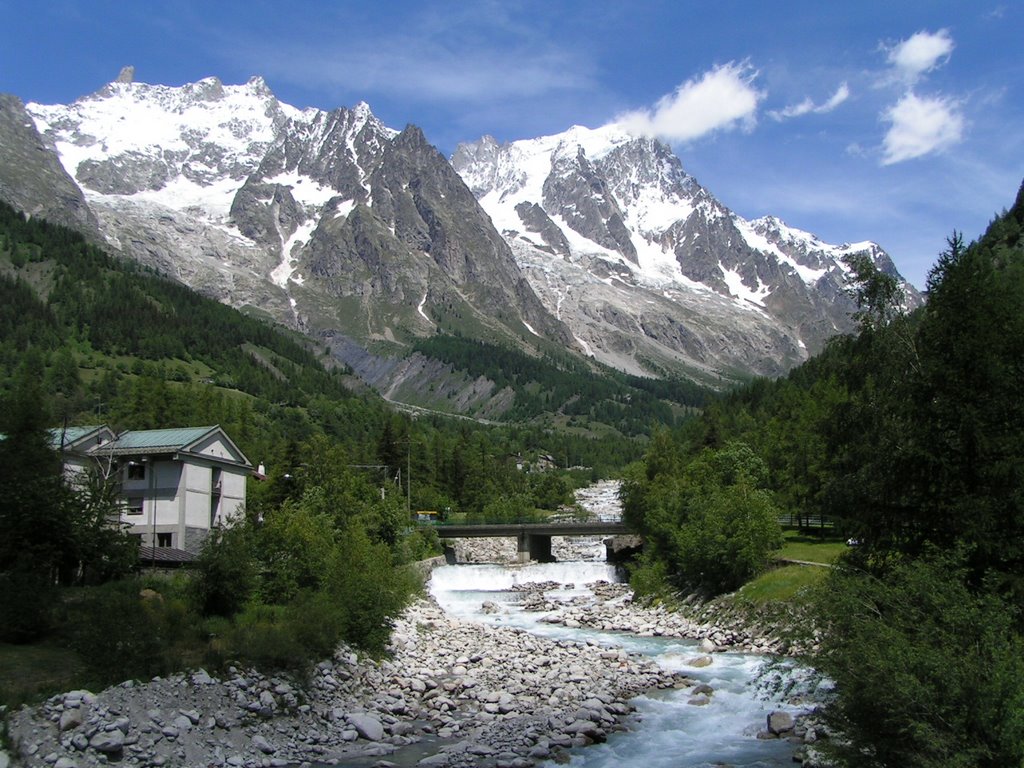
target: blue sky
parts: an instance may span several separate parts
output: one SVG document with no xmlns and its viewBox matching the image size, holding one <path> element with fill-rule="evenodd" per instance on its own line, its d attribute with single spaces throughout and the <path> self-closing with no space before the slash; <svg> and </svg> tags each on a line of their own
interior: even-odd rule
<svg viewBox="0 0 1024 768">
<path fill-rule="evenodd" d="M 485 133 L 508 141 L 563 131 L 575 123 L 595 128 L 617 119 L 670 142 L 688 171 L 728 206 L 748 218 L 772 213 L 831 242 L 875 240 L 888 250 L 905 276 L 920 287 L 953 228 L 973 239 L 1014 197 L 1024 174 L 1024 0 L 804 2 L 683 1 L 317 2 L 310 0 L 229 2 L 102 2 L 0 0 L 4 44 L 0 48 L 0 89 L 30 101 L 62 104 L 98 89 L 131 63 L 138 81 L 178 85 L 212 75 L 234 84 L 262 74 L 279 99 L 296 106 L 330 108 L 366 101 L 385 123 L 396 128 L 415 122 L 445 154 Z"/>
</svg>

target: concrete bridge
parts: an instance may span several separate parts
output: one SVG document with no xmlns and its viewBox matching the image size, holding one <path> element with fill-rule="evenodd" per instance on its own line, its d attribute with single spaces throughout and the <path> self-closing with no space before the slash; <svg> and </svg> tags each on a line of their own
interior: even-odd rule
<svg viewBox="0 0 1024 768">
<path fill-rule="evenodd" d="M 613 522 L 592 521 L 586 522 L 528 523 L 466 524 L 443 524 L 433 526 L 441 538 L 516 537 L 519 561 L 525 563 L 532 559 L 541 562 L 553 562 L 551 540 L 553 536 L 580 536 L 595 535 L 608 537 L 631 533 L 623 522 Z"/>
</svg>

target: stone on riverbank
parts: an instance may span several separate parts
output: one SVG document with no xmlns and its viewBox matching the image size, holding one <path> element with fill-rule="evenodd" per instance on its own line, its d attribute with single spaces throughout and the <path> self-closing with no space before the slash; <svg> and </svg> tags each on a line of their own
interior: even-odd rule
<svg viewBox="0 0 1024 768">
<path fill-rule="evenodd" d="M 239 765 L 266 766 L 340 762 L 347 759 L 370 760 L 433 735 L 442 739 L 438 754 L 421 758 L 422 765 L 473 766 L 481 764 L 529 765 L 539 760 L 558 758 L 562 749 L 600 741 L 629 722 L 632 697 L 654 688 L 692 688 L 695 681 L 663 671 L 648 660 L 622 650 L 585 642 L 546 639 L 517 629 L 454 619 L 429 600 L 420 600 L 396 620 L 387 661 L 361 659 L 347 647 L 319 663 L 308 680 L 298 681 L 230 668 L 219 678 L 203 670 L 110 689 L 99 694 L 73 692 L 11 716 L 11 732 L 27 766 L 51 768 L 59 759 L 94 766 L 101 756 L 85 737 L 121 733 L 123 760 L 132 765 Z M 628 585 L 603 583 L 591 585 L 595 598 L 576 598 L 568 605 L 544 594 L 565 584 L 519 586 L 523 609 L 550 612 L 552 623 L 703 641 L 702 654 L 761 643 L 759 636 L 651 606 L 634 603 Z M 693 689 L 690 695 L 710 703 L 713 691 Z M 508 608 L 495 602 L 499 620 Z"/>
<path fill-rule="evenodd" d="M 790 713 L 782 711 L 773 711 L 767 715 L 767 727 L 769 732 L 775 735 L 782 735 L 792 731 L 794 728 L 794 719 Z"/>
<path fill-rule="evenodd" d="M 384 728 L 382 722 L 376 717 L 366 714 L 358 713 L 348 715 L 348 721 L 360 736 L 365 739 L 372 742 L 378 742 L 384 737 Z"/>
<path fill-rule="evenodd" d="M 630 698 L 651 688 L 674 687 L 680 678 L 631 653 L 582 642 L 546 639 L 521 630 L 460 621 L 447 616 L 435 603 L 422 599 L 396 621 L 388 661 L 361 659 L 345 647 L 316 667 L 306 684 L 230 667 L 222 679 L 201 671 L 112 687 L 96 695 L 75 691 L 11 715 L 11 735 L 26 766 L 51 768 L 58 761 L 93 764 L 102 753 L 141 765 L 285 765 L 383 755 L 433 734 L 462 740 L 463 749 L 445 749 L 425 765 L 475 766 L 485 748 L 510 764 L 532 763 L 571 745 L 599 741 L 631 715 Z"/>
</svg>

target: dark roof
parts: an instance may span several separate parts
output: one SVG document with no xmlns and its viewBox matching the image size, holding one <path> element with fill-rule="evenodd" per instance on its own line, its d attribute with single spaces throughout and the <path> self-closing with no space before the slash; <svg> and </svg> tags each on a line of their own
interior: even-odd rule
<svg viewBox="0 0 1024 768">
<path fill-rule="evenodd" d="M 171 565 L 181 565 L 193 562 L 195 558 L 193 554 L 185 550 L 168 547 L 155 547 L 143 545 L 139 547 L 139 561 L 142 566 L 157 564 L 164 566 Z"/>
</svg>

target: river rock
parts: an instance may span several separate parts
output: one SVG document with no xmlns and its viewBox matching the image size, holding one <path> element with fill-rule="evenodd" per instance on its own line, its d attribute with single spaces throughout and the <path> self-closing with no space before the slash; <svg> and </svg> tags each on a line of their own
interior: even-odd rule
<svg viewBox="0 0 1024 768">
<path fill-rule="evenodd" d="M 422 766 L 427 766 L 431 767 L 438 766 L 444 766 L 448 765 L 450 759 L 448 755 L 444 753 L 440 753 L 420 759 L 417 765 Z"/>
<path fill-rule="evenodd" d="M 257 734 L 252 739 L 252 746 L 259 751 L 266 755 L 274 754 L 277 750 L 264 736 Z"/>
<path fill-rule="evenodd" d="M 367 714 L 350 714 L 347 719 L 359 736 L 370 741 L 376 742 L 381 740 L 384 735 L 384 730 L 383 725 L 377 717 Z"/>
<path fill-rule="evenodd" d="M 654 688 L 693 687 L 694 681 L 658 668 L 653 661 L 619 649 L 570 639 L 554 640 L 500 624 L 500 613 L 487 623 L 454 619 L 429 598 L 413 603 L 396 619 L 386 661 L 361 658 L 345 646 L 318 664 L 308 680 L 272 678 L 248 669 L 229 668 L 218 679 L 201 670 L 109 689 L 98 695 L 78 691 L 8 716 L 14 742 L 23 744 L 25 766 L 43 768 L 65 758 L 90 765 L 107 758 L 75 749 L 75 741 L 88 750 L 90 737 L 120 737 L 126 765 L 231 765 L 270 768 L 280 765 L 340 764 L 390 752 L 427 734 L 461 740 L 458 745 L 439 745 L 440 753 L 424 758 L 421 764 L 465 768 L 479 764 L 528 765 L 540 760 L 563 758 L 561 750 L 604 740 L 608 732 L 622 728 L 633 709 L 629 699 Z M 697 622 L 658 606 L 634 605 L 627 585 L 589 584 L 593 596 L 575 596 L 569 604 L 545 596 L 545 591 L 563 589 L 559 583 L 521 585 L 522 604 L 549 606 L 558 623 L 623 631 L 701 639 L 730 642 L 732 630 Z M 58 726 L 64 711 L 82 711 L 82 723 L 62 736 Z M 710 699 L 711 691 L 697 688 L 690 695 Z"/>
<path fill-rule="evenodd" d="M 770 733 L 776 735 L 781 735 L 793 730 L 794 726 L 794 721 L 792 716 L 788 712 L 780 711 L 773 711 L 767 715 L 767 728 Z"/>
<path fill-rule="evenodd" d="M 58 728 L 62 732 L 76 728 L 84 723 L 84 713 L 79 707 L 72 709 L 65 709 L 60 716 Z"/>
<path fill-rule="evenodd" d="M 119 730 L 113 730 L 108 732 L 104 731 L 99 732 L 92 737 L 89 742 L 89 746 L 93 749 L 100 752 L 109 754 L 121 752 L 124 746 L 125 735 Z"/>
</svg>

